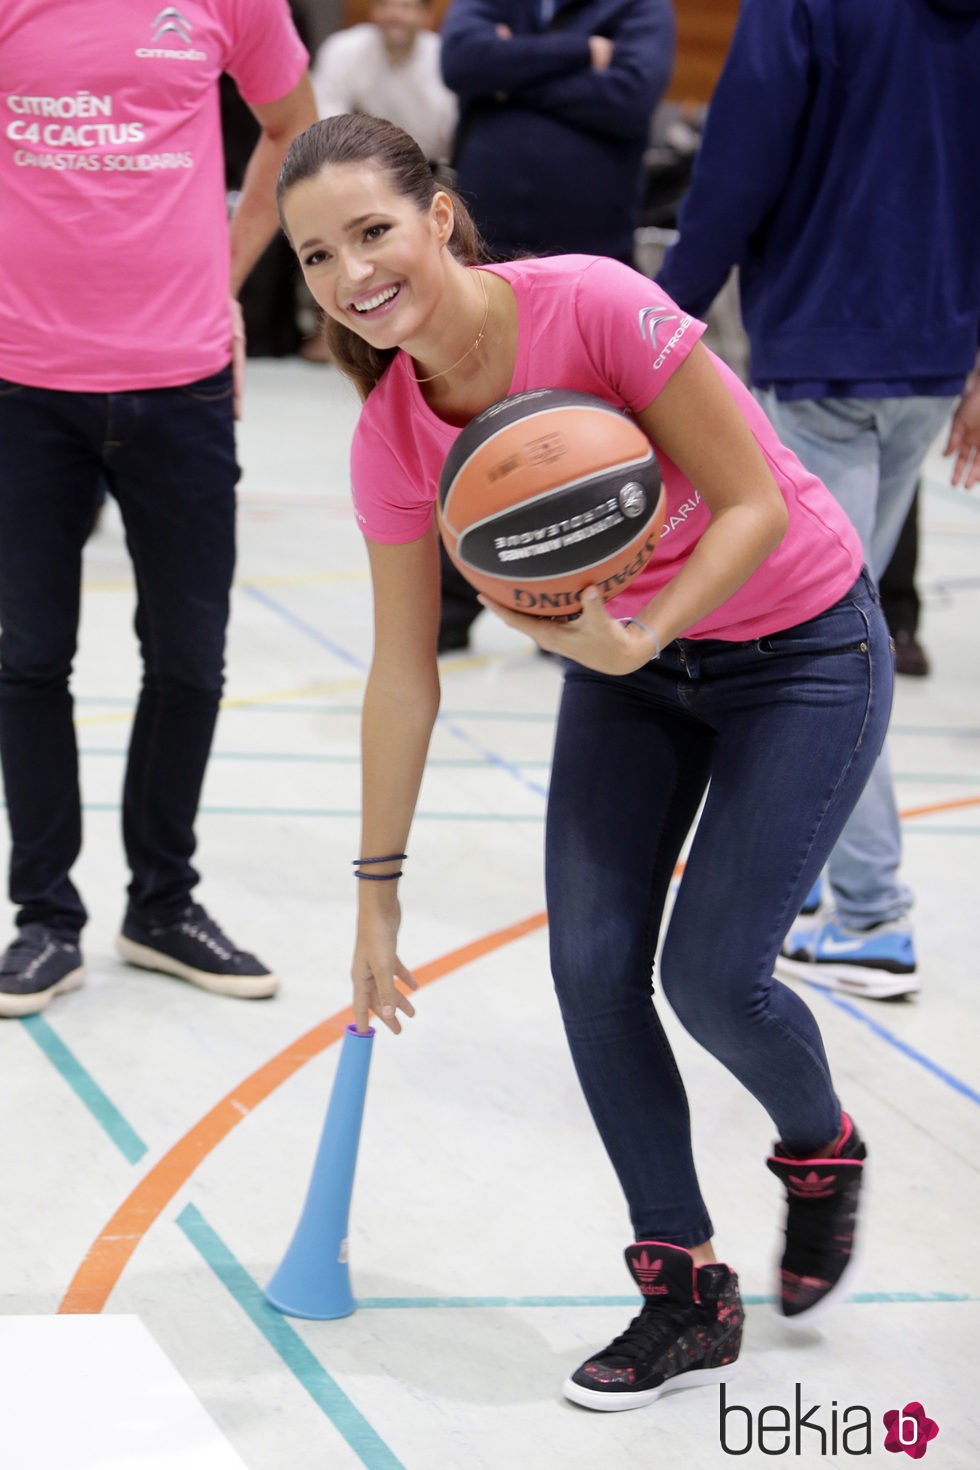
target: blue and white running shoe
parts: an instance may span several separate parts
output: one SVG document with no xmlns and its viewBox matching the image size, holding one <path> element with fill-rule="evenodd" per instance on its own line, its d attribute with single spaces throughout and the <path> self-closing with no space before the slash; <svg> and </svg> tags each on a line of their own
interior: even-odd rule
<svg viewBox="0 0 980 1470">
<path fill-rule="evenodd" d="M 803 978 L 836 991 L 870 999 L 893 1000 L 913 995 L 921 988 L 916 974 L 917 962 L 911 930 L 904 921 L 883 923 L 864 930 L 849 929 L 841 923 L 834 912 L 826 912 L 798 920 L 785 940 L 776 963 L 776 973 L 782 978 Z"/>
<path fill-rule="evenodd" d="M 822 876 L 818 877 L 804 901 L 800 911 L 802 915 L 812 915 L 818 912 L 823 905 L 824 886 Z"/>
</svg>

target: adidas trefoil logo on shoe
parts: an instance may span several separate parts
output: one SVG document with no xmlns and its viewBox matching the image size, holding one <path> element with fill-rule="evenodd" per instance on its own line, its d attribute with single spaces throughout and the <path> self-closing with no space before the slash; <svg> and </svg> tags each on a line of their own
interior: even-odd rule
<svg viewBox="0 0 980 1470">
<path fill-rule="evenodd" d="M 841 1135 L 832 1154 L 804 1159 L 792 1157 L 779 1143 L 766 1165 L 784 1184 L 787 1195 L 786 1241 L 780 1265 L 780 1311 L 788 1327 L 811 1323 L 839 1298 L 853 1268 L 858 1207 L 867 1150 L 849 1115 L 842 1115 Z"/>
<path fill-rule="evenodd" d="M 666 1392 L 726 1382 L 733 1374 L 741 1340 L 743 1316 L 736 1275 L 723 1263 L 696 1266 L 689 1250 L 663 1242 L 641 1240 L 626 1249 L 626 1263 L 644 1298 L 640 1313 L 621 1334 L 572 1373 L 563 1386 L 564 1397 L 586 1408 L 602 1411 L 622 1411 L 651 1404 Z"/>
<path fill-rule="evenodd" d="M 830 1196 L 835 1192 L 836 1180 L 834 1175 L 819 1176 L 814 1170 L 802 1178 L 790 1175 L 786 1181 L 788 1190 L 792 1193 L 804 1198 L 825 1198 Z"/>
<path fill-rule="evenodd" d="M 652 1261 L 644 1249 L 634 1261 L 634 1268 L 635 1276 L 643 1296 L 666 1295 L 669 1291 L 669 1287 L 663 1284 L 657 1285 L 657 1280 L 663 1269 L 663 1258 Z"/>
</svg>

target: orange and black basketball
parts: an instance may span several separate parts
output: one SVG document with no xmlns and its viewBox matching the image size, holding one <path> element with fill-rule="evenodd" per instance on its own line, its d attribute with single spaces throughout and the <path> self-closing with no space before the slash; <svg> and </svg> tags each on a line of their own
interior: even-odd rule
<svg viewBox="0 0 980 1470">
<path fill-rule="evenodd" d="M 437 523 L 449 556 L 473 587 L 508 608 L 536 616 L 567 617 L 580 611 L 581 592 L 594 584 L 606 600 L 626 588 L 654 555 L 664 516 L 665 501 L 659 467 L 647 436 L 627 414 L 597 397 L 569 390 L 543 389 L 514 394 L 492 405 L 464 427 L 443 465 L 437 502 Z"/>
</svg>

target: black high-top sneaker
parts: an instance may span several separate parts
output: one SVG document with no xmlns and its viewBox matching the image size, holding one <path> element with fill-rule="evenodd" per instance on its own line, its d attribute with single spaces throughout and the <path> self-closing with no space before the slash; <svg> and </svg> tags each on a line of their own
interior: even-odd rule
<svg viewBox="0 0 980 1470">
<path fill-rule="evenodd" d="M 645 1241 L 627 1247 L 624 1259 L 645 1300 L 642 1310 L 625 1331 L 576 1370 L 562 1385 L 565 1397 L 582 1406 L 603 1411 L 619 1411 L 645 1406 L 669 1391 L 724 1382 L 732 1376 L 740 1346 L 744 1316 L 736 1276 L 727 1265 L 716 1263 L 696 1267 L 688 1250 L 669 1244 Z"/>
<path fill-rule="evenodd" d="M 833 1156 L 804 1159 L 790 1157 L 778 1142 L 766 1166 L 785 1183 L 788 1199 L 785 1246 L 780 1269 L 780 1310 L 788 1325 L 804 1327 L 817 1320 L 830 1305 L 839 1300 L 854 1260 L 857 1209 L 867 1150 L 849 1115 L 842 1114 L 842 1135 Z"/>
</svg>

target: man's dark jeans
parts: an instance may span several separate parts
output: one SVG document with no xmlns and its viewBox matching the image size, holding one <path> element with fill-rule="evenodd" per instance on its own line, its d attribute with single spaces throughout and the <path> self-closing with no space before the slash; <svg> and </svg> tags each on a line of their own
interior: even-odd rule
<svg viewBox="0 0 980 1470">
<path fill-rule="evenodd" d="M 143 661 L 143 682 L 131 734 L 123 797 L 123 837 L 131 874 L 129 905 L 146 917 L 165 921 L 179 913 L 198 877 L 190 861 L 195 847 L 194 824 L 223 685 L 224 645 L 235 556 L 235 488 L 239 473 L 235 453 L 230 368 L 181 387 L 110 393 L 61 392 L 0 381 L 0 754 L 12 839 L 9 897 L 19 908 L 18 923 L 41 922 L 63 935 L 77 935 L 88 915 L 69 875 L 81 848 L 81 807 L 70 678 L 79 622 L 82 554 L 101 487 L 107 484 L 122 514 L 137 585 L 136 629 Z"/>
</svg>

